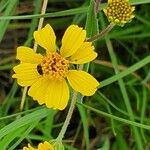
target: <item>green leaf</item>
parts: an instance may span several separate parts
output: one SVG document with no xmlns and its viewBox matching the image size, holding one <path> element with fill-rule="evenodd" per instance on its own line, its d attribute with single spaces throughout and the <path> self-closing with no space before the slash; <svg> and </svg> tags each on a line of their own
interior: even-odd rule
<svg viewBox="0 0 150 150">
<path fill-rule="evenodd" d="M 98 33 L 99 31 L 98 26 L 98 22 L 97 18 L 96 9 L 95 11 L 96 4 L 94 0 L 91 0 L 91 1 L 90 5 L 88 9 L 87 16 L 86 24 L 85 28 L 87 32 L 87 37 L 90 37 Z"/>
<path fill-rule="evenodd" d="M 96 150 L 110 150 L 110 145 L 109 138 L 107 137 L 104 138 L 104 143 L 102 147 Z"/>
<path fill-rule="evenodd" d="M 18 0 L 13 0 L 9 1 L 9 3 L 3 15 L 3 17 L 9 16 L 12 15 L 15 9 L 18 2 Z M 4 20 L 6 21 L 1 21 L 0 24 L 0 43 L 6 30 L 9 23 L 9 20 Z"/>
<path fill-rule="evenodd" d="M 24 116 L 16 120 L 4 127 L 0 130 L 0 139 L 4 137 L 4 136 L 17 129 L 24 126 L 24 125 L 31 124 L 35 121 L 36 121 L 40 120 L 50 114 L 53 110 L 45 108 L 38 110 Z"/>
</svg>

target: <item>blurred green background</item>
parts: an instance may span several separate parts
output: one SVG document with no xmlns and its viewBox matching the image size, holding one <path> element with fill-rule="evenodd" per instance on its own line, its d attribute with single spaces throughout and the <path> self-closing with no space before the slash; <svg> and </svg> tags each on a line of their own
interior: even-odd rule
<svg viewBox="0 0 150 150">
<path fill-rule="evenodd" d="M 90 65 L 89 72 L 101 82 L 101 86 L 93 97 L 83 97 L 83 103 L 78 102 L 63 142 L 66 149 L 71 150 L 127 150 L 131 149 L 136 150 L 150 150 L 150 63 L 150 4 L 150 0 L 131 0 L 130 2 L 136 5 L 135 18 L 129 23 L 122 27 L 115 26 L 111 32 L 106 36 L 98 40 L 94 43 L 95 49 L 99 55 Z M 12 68 L 18 63 L 15 58 L 17 47 L 23 45 L 32 47 L 34 43 L 33 37 L 33 33 L 37 28 L 40 15 L 39 15 L 42 3 L 42 0 L 0 0 L 0 150 L 18 150 L 29 143 L 36 145 L 41 141 L 48 140 L 56 138 L 62 126 L 66 116 L 68 108 L 63 111 L 59 111 L 45 108 L 45 106 L 40 106 L 27 95 L 23 112 L 20 111 L 20 104 L 23 90 L 11 77 L 13 73 Z M 106 6 L 105 1 L 102 1 L 98 14 L 95 17 L 93 12 L 94 0 L 49 0 L 44 22 L 43 26 L 48 23 L 52 25 L 57 35 L 57 44 L 61 44 L 61 39 L 66 28 L 71 24 L 77 24 L 87 29 L 89 37 L 102 30 L 109 24 L 101 9 Z"/>
</svg>

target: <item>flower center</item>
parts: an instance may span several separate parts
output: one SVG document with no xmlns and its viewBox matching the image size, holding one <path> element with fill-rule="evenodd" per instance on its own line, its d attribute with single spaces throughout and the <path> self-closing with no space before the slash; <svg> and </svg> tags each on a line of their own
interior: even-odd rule
<svg viewBox="0 0 150 150">
<path fill-rule="evenodd" d="M 135 8 L 130 6 L 129 2 L 125 0 L 112 0 L 112 2 L 110 3 L 108 3 L 108 7 L 106 9 L 107 12 L 106 13 L 110 20 L 111 20 L 117 23 L 121 22 L 122 23 L 127 22 L 133 18 L 134 16 L 132 15 L 132 11 L 133 12 Z"/>
<path fill-rule="evenodd" d="M 46 55 L 43 59 L 41 65 L 40 63 L 37 67 L 37 70 L 40 75 L 47 75 L 52 79 L 60 79 L 66 77 L 67 73 L 68 73 L 69 61 L 67 60 L 57 53 L 53 53 Z"/>
</svg>

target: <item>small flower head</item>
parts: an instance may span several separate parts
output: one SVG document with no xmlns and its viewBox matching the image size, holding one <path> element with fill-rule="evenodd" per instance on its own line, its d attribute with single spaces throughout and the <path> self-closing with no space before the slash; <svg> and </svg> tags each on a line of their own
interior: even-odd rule
<svg viewBox="0 0 150 150">
<path fill-rule="evenodd" d="M 134 17 L 133 12 L 135 9 L 135 7 L 130 5 L 129 2 L 129 0 L 108 0 L 108 5 L 104 10 L 104 12 L 107 17 L 109 21 L 121 26 L 122 26 L 126 23 L 131 21 Z"/>
<path fill-rule="evenodd" d="M 16 78 L 18 82 L 21 86 L 30 86 L 28 93 L 33 99 L 38 101 L 39 104 L 46 104 L 47 107 L 61 110 L 65 108 L 68 102 L 69 98 L 69 89 L 68 82 L 72 88 L 76 91 L 86 96 L 90 96 L 94 94 L 99 84 L 91 75 L 83 71 L 74 69 L 73 64 L 83 64 L 91 61 L 96 58 L 97 54 L 94 50 L 94 47 L 91 42 L 85 42 L 86 36 L 86 31 L 76 25 L 72 25 L 68 27 L 62 39 L 62 44 L 60 50 L 56 50 L 56 37 L 54 32 L 51 26 L 48 23 L 45 27 L 40 30 L 34 32 L 34 36 L 35 40 L 40 46 L 46 50 L 45 54 L 39 54 L 35 53 L 33 49 L 26 47 L 22 46 L 17 48 L 17 57 L 21 62 L 20 64 L 14 67 L 14 73 L 13 78 Z"/>
<path fill-rule="evenodd" d="M 49 142 L 45 141 L 44 143 L 40 143 L 37 148 L 33 148 L 29 143 L 28 146 L 29 147 L 23 147 L 23 150 L 54 150 L 53 144 L 52 146 Z"/>
</svg>

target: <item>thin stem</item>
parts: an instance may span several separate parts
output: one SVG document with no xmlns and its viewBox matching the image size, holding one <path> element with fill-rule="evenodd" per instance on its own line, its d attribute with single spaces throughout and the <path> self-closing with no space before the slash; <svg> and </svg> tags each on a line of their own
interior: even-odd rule
<svg viewBox="0 0 150 150">
<path fill-rule="evenodd" d="M 26 87 L 28 86 L 24 87 L 22 96 L 21 100 L 20 109 L 22 112 L 24 104 L 27 92 L 27 88 L 29 87 Z M 48 0 L 43 0 L 43 4 L 41 9 L 41 13 L 42 15 L 45 14 L 48 2 Z M 38 30 L 41 29 L 44 21 L 44 18 L 40 18 L 38 26 Z M 37 47 L 37 43 L 34 43 L 34 48 L 33 48 L 36 53 Z"/>
<path fill-rule="evenodd" d="M 42 10 L 41 8 L 41 13 L 42 15 L 45 14 L 48 2 L 48 0 L 44 0 L 43 3 Z M 38 26 L 38 30 L 41 29 L 44 21 L 44 20 L 43 16 L 42 18 L 40 18 Z M 37 47 L 37 43 L 35 41 L 34 46 L 34 50 L 36 53 Z"/>
<path fill-rule="evenodd" d="M 92 37 L 88 39 L 87 40 L 87 41 L 92 42 L 93 42 L 103 37 L 110 32 L 115 25 L 114 23 L 111 23 L 99 33 L 96 35 L 95 35 Z"/>
<path fill-rule="evenodd" d="M 68 113 L 66 119 L 60 132 L 56 140 L 56 141 L 60 141 L 61 142 L 63 138 L 69 124 L 73 113 L 73 111 L 75 107 L 77 96 L 77 92 L 74 92 L 72 98 L 72 99 Z"/>
<path fill-rule="evenodd" d="M 21 100 L 20 109 L 22 111 L 24 106 L 26 95 L 28 87 L 27 86 L 23 88 L 23 92 Z"/>
<path fill-rule="evenodd" d="M 101 2 L 101 0 L 96 0 L 96 8 L 95 9 L 97 14 L 99 11 L 100 6 L 99 8 L 99 6 Z"/>
</svg>

